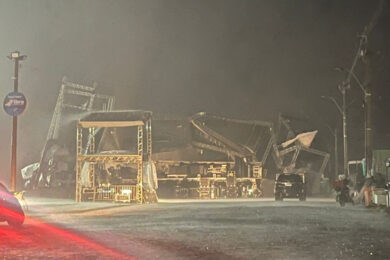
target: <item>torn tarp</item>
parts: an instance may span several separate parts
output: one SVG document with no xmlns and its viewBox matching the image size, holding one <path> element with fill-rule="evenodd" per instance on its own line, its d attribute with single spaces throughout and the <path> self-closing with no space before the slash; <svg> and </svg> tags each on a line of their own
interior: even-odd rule
<svg viewBox="0 0 390 260">
<path fill-rule="evenodd" d="M 24 180 L 28 180 L 32 178 L 35 173 L 36 175 L 36 171 L 39 169 L 40 163 L 34 163 L 27 166 L 22 169 L 21 168 L 21 173 L 22 177 Z"/>
<path fill-rule="evenodd" d="M 143 185 L 146 189 L 155 190 L 158 188 L 158 184 L 156 168 L 155 164 L 152 162 L 146 162 L 144 163 L 143 172 Z"/>
<path fill-rule="evenodd" d="M 303 133 L 299 134 L 294 138 L 284 142 L 280 145 L 284 148 L 285 148 L 297 141 L 302 145 L 306 147 L 310 147 L 313 140 L 318 132 L 317 129 L 316 131 L 308 132 Z"/>
</svg>

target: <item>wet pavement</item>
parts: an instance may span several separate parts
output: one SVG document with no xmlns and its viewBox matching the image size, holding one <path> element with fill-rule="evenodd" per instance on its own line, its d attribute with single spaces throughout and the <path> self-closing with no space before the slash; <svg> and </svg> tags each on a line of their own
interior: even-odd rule
<svg viewBox="0 0 390 260">
<path fill-rule="evenodd" d="M 305 202 L 290 200 L 276 202 L 271 199 L 243 200 L 218 200 L 210 201 L 188 200 L 161 200 L 159 204 L 139 205 L 127 205 L 108 203 L 85 203 L 77 204 L 70 200 L 62 200 L 29 198 L 28 203 L 30 208 L 26 224 L 20 229 L 13 229 L 4 224 L 0 225 L 0 254 L 5 259 L 124 259 L 132 257 L 139 259 L 389 259 L 390 253 L 390 218 L 388 214 L 376 209 L 367 209 L 360 205 L 355 206 L 349 205 L 342 208 L 335 203 L 333 199 L 309 199 Z"/>
</svg>

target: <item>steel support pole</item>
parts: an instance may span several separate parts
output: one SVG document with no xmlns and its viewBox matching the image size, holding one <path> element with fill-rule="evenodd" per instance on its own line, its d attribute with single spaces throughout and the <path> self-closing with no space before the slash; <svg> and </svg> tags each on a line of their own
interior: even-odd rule
<svg viewBox="0 0 390 260">
<path fill-rule="evenodd" d="M 17 116 L 13 116 L 12 140 L 11 147 L 11 191 L 16 191 L 16 172 L 17 152 L 17 122 L 18 124 Z M 18 77 L 19 59 L 15 57 L 14 62 L 14 92 L 18 92 Z"/>
<path fill-rule="evenodd" d="M 344 155 L 344 168 L 344 175 L 347 176 L 348 174 L 348 152 L 347 131 L 347 123 L 346 102 L 346 91 L 349 87 L 349 84 L 345 84 L 345 82 L 343 82 L 341 86 L 340 84 L 338 87 L 342 95 L 342 100 L 343 102 L 341 108 L 340 106 L 336 100 L 332 97 L 326 96 L 321 96 L 321 98 L 326 98 L 332 101 L 333 102 L 340 113 L 342 117 L 343 125 L 343 133 Z M 335 138 L 335 164 L 336 178 L 338 174 L 338 157 L 337 136 L 338 132 L 336 127 L 335 130 L 334 134 Z M 332 131 L 330 127 L 328 128 Z"/>
<path fill-rule="evenodd" d="M 343 85 L 340 90 L 341 90 L 343 102 L 342 107 L 343 128 L 343 142 L 344 156 L 343 155 L 344 162 L 343 164 L 344 174 L 347 178 L 348 176 L 348 150 L 347 131 L 347 122 L 346 103 L 346 87 L 347 86 Z"/>
<path fill-rule="evenodd" d="M 372 175 L 371 171 L 373 167 L 372 163 L 373 155 L 372 150 L 373 152 L 373 144 L 372 121 L 372 84 L 371 86 L 372 78 L 371 80 L 372 75 L 372 71 L 370 61 L 370 55 L 368 52 L 363 58 L 363 63 L 365 68 L 364 79 L 364 85 L 363 83 L 365 89 L 364 93 L 365 109 L 365 147 L 366 169 L 366 176 Z"/>
<path fill-rule="evenodd" d="M 372 160 L 373 156 L 372 152 L 373 148 L 373 141 L 372 129 L 371 125 L 372 125 L 371 121 L 372 107 L 371 94 L 372 93 L 368 92 L 365 94 L 366 112 L 365 133 L 365 146 L 366 166 L 366 174 L 369 173 L 371 174 L 372 164 Z"/>
<path fill-rule="evenodd" d="M 335 142 L 334 147 L 335 145 L 334 149 L 335 155 L 335 180 L 337 179 L 338 175 L 338 130 L 336 127 L 334 131 Z"/>
</svg>

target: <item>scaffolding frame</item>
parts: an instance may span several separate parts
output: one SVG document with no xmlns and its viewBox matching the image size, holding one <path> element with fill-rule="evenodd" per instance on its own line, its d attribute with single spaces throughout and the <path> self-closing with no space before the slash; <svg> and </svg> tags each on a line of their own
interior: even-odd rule
<svg viewBox="0 0 390 260">
<path fill-rule="evenodd" d="M 279 113 L 278 131 L 277 136 L 273 135 L 274 142 L 273 147 L 274 152 L 273 153 L 274 159 L 278 168 L 281 169 L 285 168 L 290 169 L 294 169 L 297 160 L 302 151 L 305 152 L 322 157 L 322 162 L 320 167 L 318 171 L 313 172 L 321 176 L 324 172 L 330 157 L 329 153 L 318 150 L 310 147 L 306 147 L 298 142 L 295 142 L 295 145 L 279 150 L 277 143 L 278 139 L 282 137 L 281 134 L 281 129 L 284 127 L 287 133 L 286 138 L 281 140 L 288 140 L 293 138 L 297 135 L 290 124 L 290 120 Z M 284 158 L 288 153 L 293 153 L 292 159 L 288 164 L 284 166 L 283 163 Z"/>
<path fill-rule="evenodd" d="M 92 86 L 88 86 L 74 83 L 67 81 L 66 77 L 63 77 L 60 89 L 50 123 L 44 146 L 43 146 L 40 157 L 39 162 L 40 167 L 37 176 L 32 179 L 33 186 L 37 186 L 41 177 L 45 184 L 48 184 L 47 178 L 48 172 L 48 159 L 46 158 L 48 150 L 50 149 L 52 144 L 51 140 L 57 140 L 60 136 L 60 130 L 63 125 L 62 121 L 64 120 L 64 113 L 68 109 L 76 110 L 81 116 L 82 113 L 96 111 L 111 111 L 115 102 L 115 96 L 103 95 L 96 92 L 97 85 L 95 82 Z M 82 100 L 78 100 L 81 96 Z"/>
<path fill-rule="evenodd" d="M 225 154 L 230 158 L 239 158 L 244 161 L 247 167 L 247 177 L 251 177 L 254 173 L 252 169 L 254 164 L 262 168 L 265 164 L 270 153 L 274 143 L 273 136 L 273 124 L 269 122 L 256 120 L 245 120 L 233 119 L 209 114 L 202 112 L 192 116 L 190 119 L 190 123 L 205 140 L 206 141 L 192 141 L 192 145 L 195 147 Z M 246 144 L 238 143 L 232 140 L 218 132 L 210 128 L 204 123 L 203 119 L 215 119 L 233 123 L 248 125 L 252 125 L 252 130 L 246 141 Z M 259 144 L 264 135 L 255 134 L 255 128 L 260 126 L 268 128 L 267 133 L 269 133 L 270 137 L 268 141 L 264 152 L 261 158 L 257 159 Z M 250 139 L 254 139 L 254 147 L 249 147 Z"/>
<path fill-rule="evenodd" d="M 90 112 L 94 110 L 111 111 L 113 107 L 115 101 L 115 97 L 96 93 L 96 89 L 97 85 L 96 82 L 93 86 L 89 86 L 73 83 L 67 81 L 66 77 L 62 78 L 62 82 L 52 118 L 46 139 L 46 141 L 58 138 L 58 135 L 62 118 L 62 113 L 65 108 L 70 108 L 79 110 L 81 112 Z M 70 104 L 68 101 L 75 97 L 81 97 L 85 97 L 87 103 L 83 104 Z M 95 103 L 99 100 L 103 102 L 102 107 L 95 107 Z M 64 97 L 69 94 L 68 98 Z"/>
<path fill-rule="evenodd" d="M 144 125 L 146 132 L 147 140 L 145 158 L 150 159 L 152 150 L 151 149 L 152 134 L 151 133 L 151 119 L 150 117 L 145 120 L 129 121 L 84 121 L 80 120 L 77 125 L 77 154 L 76 177 L 76 189 L 75 198 L 76 202 L 81 202 L 85 198 L 87 194 L 92 194 L 92 200 L 95 201 L 97 188 L 95 182 L 95 165 L 103 163 L 110 162 L 128 164 L 133 164 L 137 166 L 137 182 L 135 186 L 135 201 L 138 203 L 145 203 L 143 180 L 144 136 Z M 110 127 L 137 127 L 137 154 L 100 154 L 96 153 L 95 134 L 96 129 L 105 128 L 109 128 Z M 89 176 L 87 184 L 83 184 L 82 177 L 82 171 L 85 163 L 88 163 L 89 170 L 88 172 Z M 83 129 L 88 129 L 88 142 L 85 142 L 87 147 L 83 148 Z M 114 189 L 119 193 L 121 189 Z M 114 198 L 118 197 L 116 193 Z"/>
<path fill-rule="evenodd" d="M 323 174 L 330 157 L 329 153 L 323 152 L 316 149 L 306 147 L 302 145 L 298 144 L 291 147 L 285 149 L 279 152 L 279 156 L 282 160 L 285 155 L 289 153 L 294 152 L 293 156 L 287 167 L 288 168 L 295 168 L 295 164 L 298 158 L 300 153 L 303 151 L 322 157 L 323 159 L 319 171 L 318 169 L 318 174 L 321 176 Z"/>
</svg>

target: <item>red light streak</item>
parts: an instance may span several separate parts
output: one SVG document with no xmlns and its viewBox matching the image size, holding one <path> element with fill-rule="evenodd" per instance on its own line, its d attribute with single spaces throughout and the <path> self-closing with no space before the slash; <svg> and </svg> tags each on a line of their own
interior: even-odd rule
<svg viewBox="0 0 390 260">
<path fill-rule="evenodd" d="M 6 219 L 18 219 L 25 218 L 25 225 L 19 228 L 11 228 L 0 226 L 0 238 L 7 240 L 1 244 L 12 247 L 32 247 L 44 250 L 52 248 L 59 244 L 64 247 L 68 247 L 70 252 L 73 249 L 69 246 L 77 246 L 82 253 L 85 250 L 91 250 L 108 259 L 134 259 L 134 258 L 123 253 L 117 251 L 94 241 L 86 237 L 73 233 L 70 231 L 43 222 L 39 220 L 28 217 L 7 208 L 0 206 L 0 215 L 6 216 Z M 27 231 L 33 234 L 32 237 L 26 234 Z"/>
</svg>

